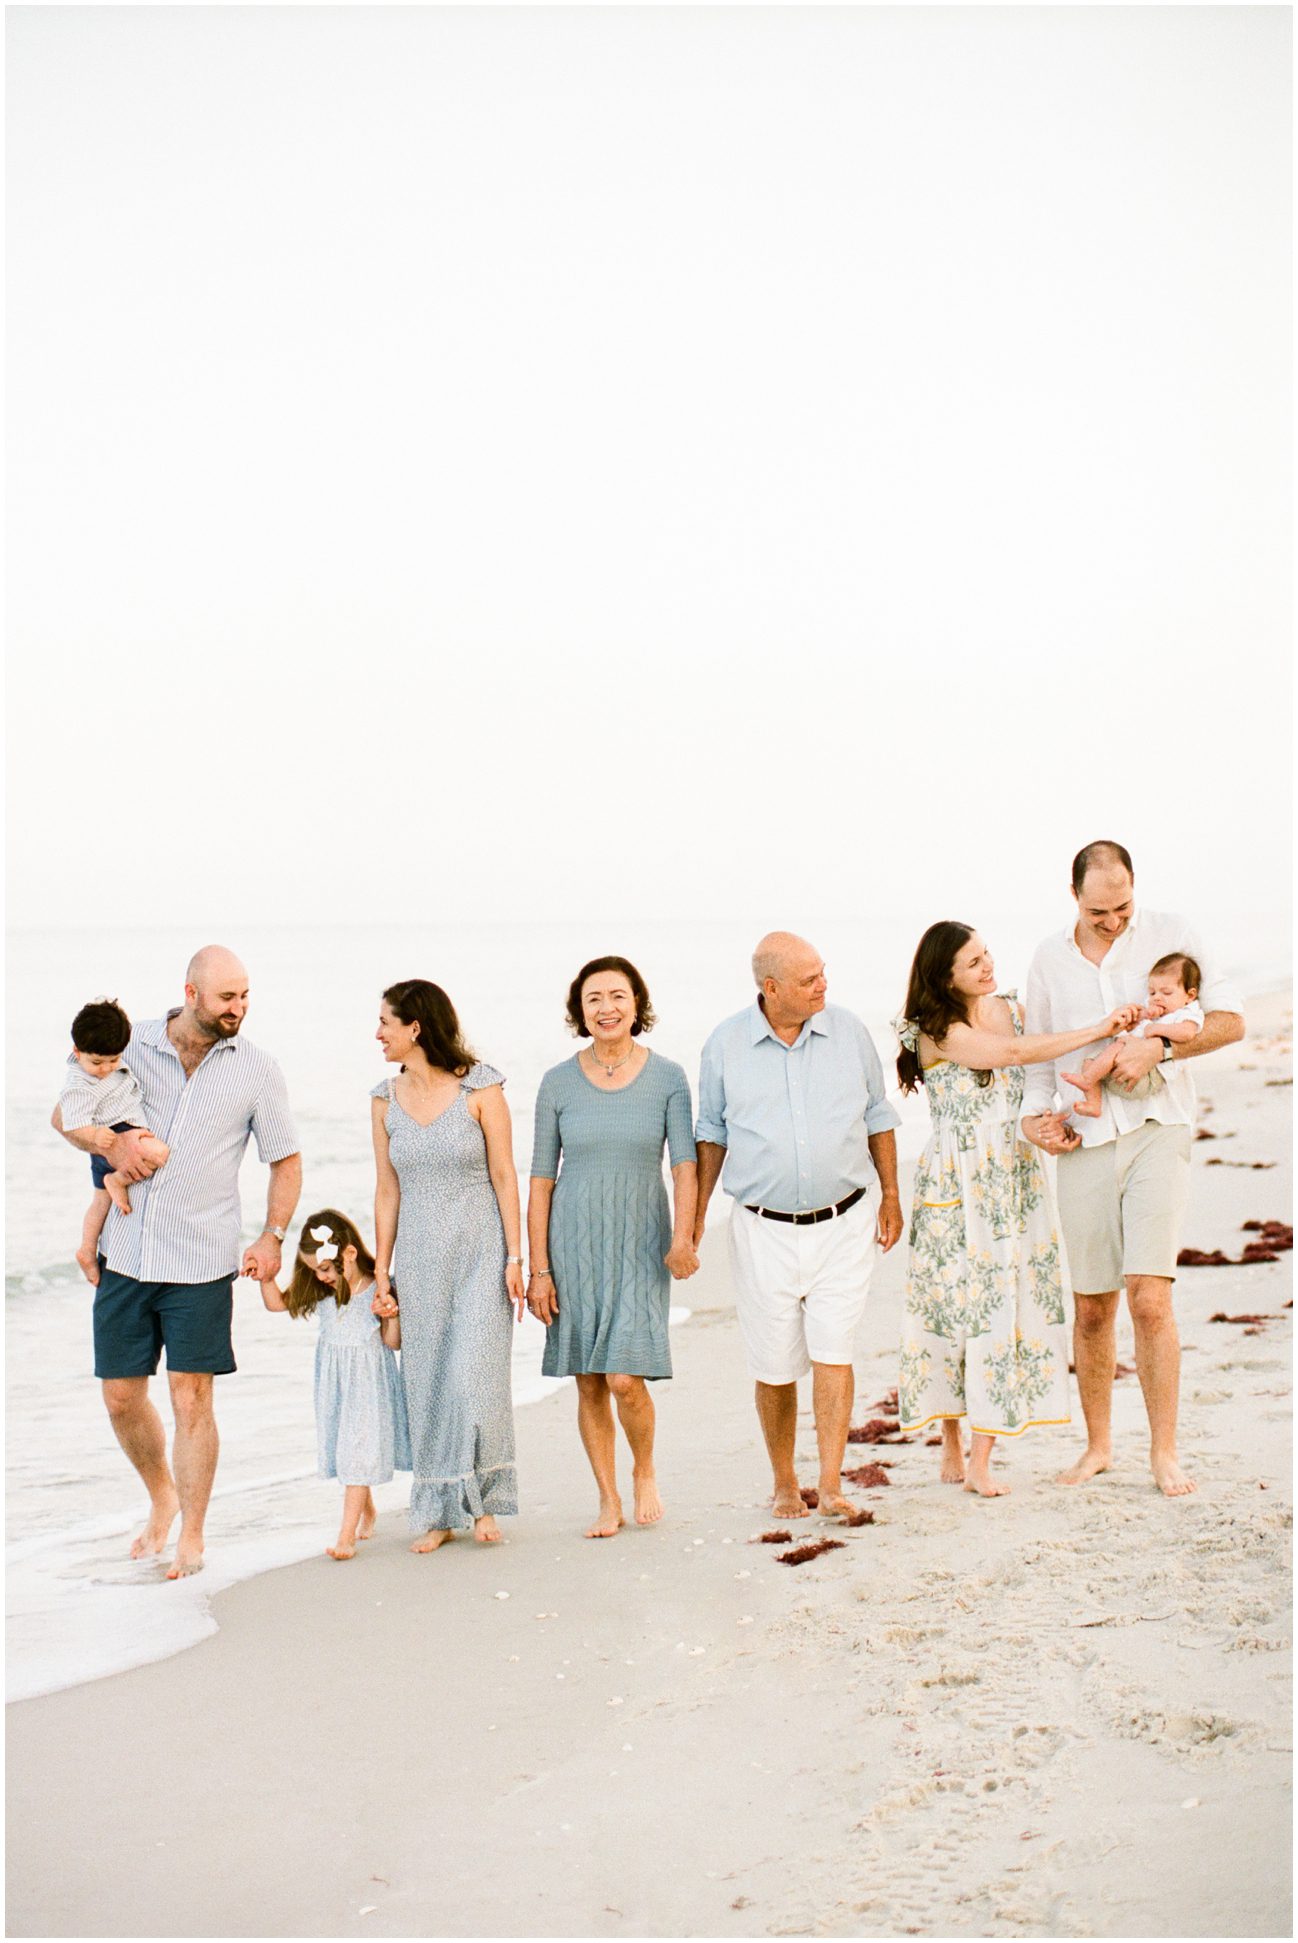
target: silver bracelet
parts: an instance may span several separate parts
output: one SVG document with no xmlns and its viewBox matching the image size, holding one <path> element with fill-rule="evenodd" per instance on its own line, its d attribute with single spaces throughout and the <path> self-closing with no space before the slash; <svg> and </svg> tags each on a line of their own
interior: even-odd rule
<svg viewBox="0 0 1298 1943">
<path fill-rule="evenodd" d="M 546 1267 L 545 1268 L 533 1267 L 531 1271 L 532 1275 L 552 1278 L 552 1272 L 550 1268 Z"/>
</svg>

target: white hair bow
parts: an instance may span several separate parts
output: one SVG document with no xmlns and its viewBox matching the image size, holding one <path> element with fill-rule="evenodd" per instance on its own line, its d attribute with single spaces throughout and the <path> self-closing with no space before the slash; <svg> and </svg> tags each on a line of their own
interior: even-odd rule
<svg viewBox="0 0 1298 1943">
<path fill-rule="evenodd" d="M 917 1052 L 918 1047 L 919 1029 L 915 1022 L 903 1016 L 899 1016 L 891 1022 L 902 1045 L 912 1052 Z"/>
<path fill-rule="evenodd" d="M 332 1230 L 327 1226 L 321 1225 L 309 1231 L 312 1239 L 319 1244 L 316 1251 L 317 1262 L 334 1260 L 339 1252 L 336 1244 L 333 1240 Z"/>
</svg>

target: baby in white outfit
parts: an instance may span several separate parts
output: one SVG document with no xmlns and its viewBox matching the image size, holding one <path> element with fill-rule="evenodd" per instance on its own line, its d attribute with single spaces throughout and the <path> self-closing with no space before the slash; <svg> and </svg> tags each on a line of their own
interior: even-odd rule
<svg viewBox="0 0 1298 1943">
<path fill-rule="evenodd" d="M 1169 953 L 1156 963 L 1148 977 L 1148 1002 L 1137 1025 L 1118 1037 L 1155 1035 L 1173 1044 L 1182 1044 L 1196 1037 L 1206 1017 L 1198 1001 L 1202 973 L 1196 961 L 1186 953 Z M 1061 1073 L 1062 1078 L 1077 1088 L 1083 1097 L 1073 1103 L 1072 1112 L 1085 1117 L 1099 1117 L 1102 1111 L 1101 1086 L 1106 1080 L 1127 1098 L 1144 1097 L 1166 1084 L 1157 1067 L 1138 1081 L 1126 1082 L 1110 1079 L 1119 1042 L 1115 1037 L 1098 1053 L 1085 1060 L 1079 1073 Z"/>
</svg>

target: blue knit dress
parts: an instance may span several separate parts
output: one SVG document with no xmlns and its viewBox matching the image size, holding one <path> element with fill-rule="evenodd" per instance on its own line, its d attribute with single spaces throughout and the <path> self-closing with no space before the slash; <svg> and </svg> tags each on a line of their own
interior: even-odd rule
<svg viewBox="0 0 1298 1943">
<path fill-rule="evenodd" d="M 696 1159 L 689 1085 L 682 1067 L 652 1052 L 639 1075 L 625 1087 L 604 1091 L 586 1076 L 576 1056 L 551 1069 L 543 1079 L 536 1103 L 532 1176 L 556 1180 L 549 1221 L 549 1257 L 558 1303 L 558 1317 L 548 1328 L 542 1371 L 549 1376 L 616 1372 L 658 1380 L 672 1375 L 668 1331 L 671 1280 L 663 1259 L 671 1243 L 672 1227 L 663 1173 L 664 1144 L 672 1167 Z"/>
</svg>

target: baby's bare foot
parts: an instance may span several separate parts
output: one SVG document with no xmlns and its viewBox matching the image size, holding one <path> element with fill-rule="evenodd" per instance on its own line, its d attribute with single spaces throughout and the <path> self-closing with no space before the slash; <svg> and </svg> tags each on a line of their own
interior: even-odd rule
<svg viewBox="0 0 1298 1943">
<path fill-rule="evenodd" d="M 96 1248 L 90 1247 L 79 1247 L 75 1253 L 75 1258 L 84 1276 L 91 1286 L 97 1287 L 100 1279 L 100 1273 Z"/>
<path fill-rule="evenodd" d="M 115 1207 L 124 1214 L 131 1214 L 131 1205 L 127 1183 L 120 1174 L 114 1172 L 105 1176 L 104 1187 Z"/>
<path fill-rule="evenodd" d="M 1083 1097 L 1074 1102 L 1071 1111 L 1083 1117 L 1100 1117 L 1102 1110 L 1099 1087 L 1090 1087 L 1081 1075 L 1064 1073 L 1061 1077 L 1079 1090 Z"/>
</svg>

